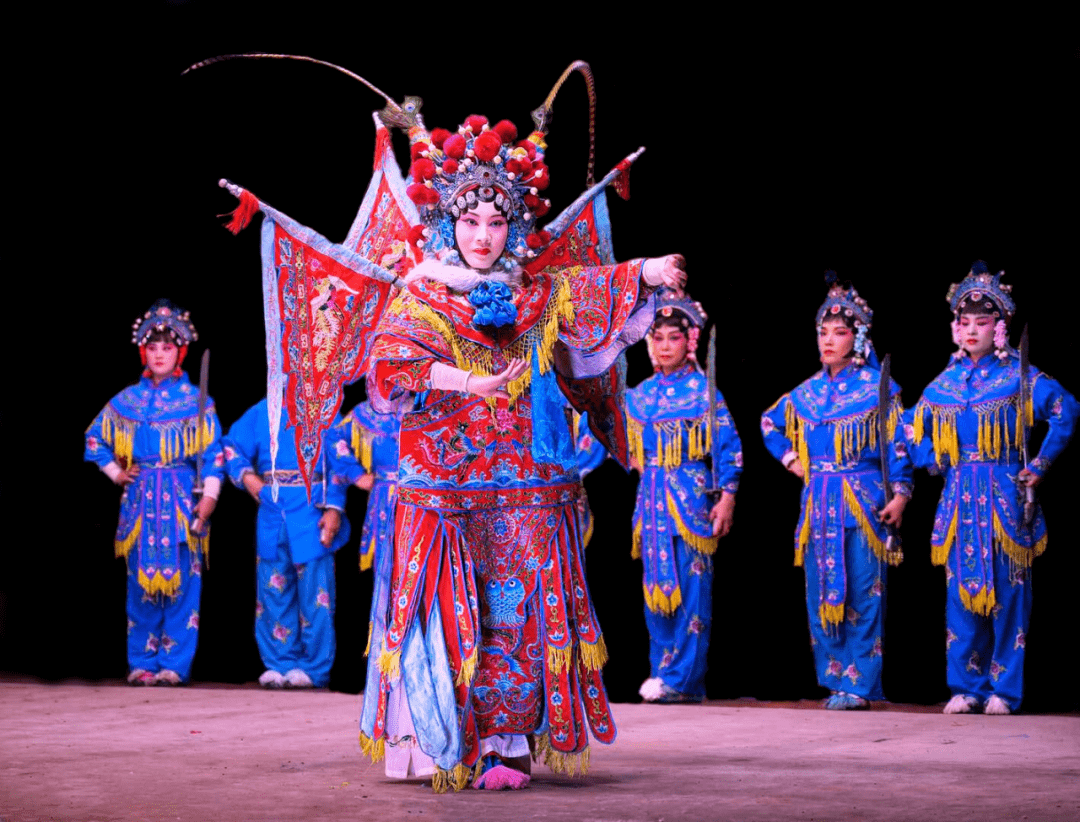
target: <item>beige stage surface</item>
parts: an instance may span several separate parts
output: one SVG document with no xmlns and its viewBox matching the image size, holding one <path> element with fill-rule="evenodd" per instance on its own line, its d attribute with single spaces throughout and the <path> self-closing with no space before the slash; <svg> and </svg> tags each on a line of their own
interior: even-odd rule
<svg viewBox="0 0 1080 822">
<path fill-rule="evenodd" d="M 809 703 L 710 702 L 699 706 L 614 705 L 619 737 L 613 746 L 594 745 L 590 774 L 573 780 L 536 765 L 530 788 L 516 794 L 469 791 L 436 796 L 424 782 L 393 782 L 359 755 L 357 739 L 358 696 L 327 692 L 263 691 L 256 686 L 201 685 L 185 688 L 132 688 L 119 683 L 48 683 L 0 679 L 0 822 L 43 820 L 258 820 L 262 822 L 309 820 L 572 820 L 579 822 L 706 820 L 917 820 L 921 822 L 1080 819 L 1080 716 L 944 716 L 938 708 L 877 704 L 870 712 L 834 714 Z"/>
</svg>

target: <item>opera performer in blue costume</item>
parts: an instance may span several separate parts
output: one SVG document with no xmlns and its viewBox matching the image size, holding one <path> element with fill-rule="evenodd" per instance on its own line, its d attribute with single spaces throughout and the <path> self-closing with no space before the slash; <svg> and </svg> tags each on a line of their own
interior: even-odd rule
<svg viewBox="0 0 1080 822">
<path fill-rule="evenodd" d="M 931 539 L 933 563 L 945 566 L 947 681 L 952 694 L 944 713 L 1009 714 L 1019 709 L 1023 695 L 1023 666 L 1032 605 L 1031 568 L 1033 559 L 1047 548 L 1047 529 L 1034 495 L 1025 518 L 1026 491 L 1038 485 L 1075 430 L 1080 405 L 1055 379 L 1028 365 L 1024 425 L 1021 421 L 1021 354 L 1009 346 L 1006 332 L 1015 310 L 1010 285 L 1000 283 L 1003 272 L 991 275 L 984 261 L 976 261 L 963 281 L 951 287 L 947 296 L 953 315 L 953 341 L 959 346 L 946 369 L 928 386 L 911 413 L 910 425 L 905 426 L 915 465 L 945 475 L 945 486 L 938 507 Z M 1024 463 L 1026 432 L 1035 421 L 1048 423 L 1048 430 L 1038 455 Z"/>
<path fill-rule="evenodd" d="M 712 619 L 713 556 L 719 540 L 730 530 L 742 466 L 741 443 L 723 397 L 717 391 L 710 402 L 709 379 L 696 362 L 697 341 L 707 318 L 701 305 L 680 292 L 664 288 L 658 295 L 655 317 L 646 340 L 656 373 L 627 393 L 627 414 L 633 466 L 641 473 L 633 519 L 633 557 L 643 559 L 645 616 L 650 638 L 650 675 L 639 690 L 646 702 L 699 702 L 705 697 L 705 678 Z"/>
<path fill-rule="evenodd" d="M 134 323 L 132 341 L 138 346 L 145 369 L 139 381 L 112 398 L 86 431 L 85 459 L 96 464 L 113 482 L 124 488 L 115 540 L 115 554 L 126 558 L 128 570 L 127 605 L 128 682 L 134 685 L 177 685 L 188 681 L 197 645 L 201 577 L 209 542 L 208 520 L 216 505 L 223 474 L 218 443 L 219 425 L 212 401 L 208 397 L 200 425 L 199 394 L 181 367 L 190 343 L 198 338 L 188 314 L 167 300 L 159 300 Z M 197 454 L 202 456 L 204 472 L 200 499 L 195 498 Z"/>
<path fill-rule="evenodd" d="M 288 427 L 287 409 L 281 406 L 281 446 L 273 460 L 267 404 L 265 397 L 233 423 L 223 441 L 225 466 L 232 483 L 248 492 L 259 503 L 256 524 L 256 582 L 255 638 L 265 669 L 258 682 L 266 688 L 307 688 L 328 686 L 336 648 L 334 617 L 336 594 L 334 553 L 349 540 L 349 523 L 343 515 L 347 482 L 329 436 L 325 437 L 318 468 L 312 478 L 310 498 L 298 464 L 293 428 Z"/>
<path fill-rule="evenodd" d="M 868 709 L 870 700 L 883 700 L 882 673 L 886 570 L 903 559 L 898 542 L 890 539 L 886 526 L 898 527 L 911 493 L 912 469 L 902 431 L 900 387 L 889 380 L 885 443 L 879 442 L 879 369 L 870 336 L 873 312 L 850 284 L 837 284 L 834 272 L 826 272 L 829 291 L 815 318 L 822 370 L 779 399 L 761 418 L 765 446 L 788 470 L 804 481 L 801 510 L 795 537 L 795 565 L 804 565 L 811 640 L 819 684 L 833 692 L 824 705 L 832 710 Z M 887 479 L 882 474 L 881 447 L 887 448 Z"/>
</svg>

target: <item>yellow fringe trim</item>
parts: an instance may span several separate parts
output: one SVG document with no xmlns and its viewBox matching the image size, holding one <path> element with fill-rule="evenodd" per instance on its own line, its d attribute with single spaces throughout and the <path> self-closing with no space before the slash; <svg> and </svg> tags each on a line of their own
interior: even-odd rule
<svg viewBox="0 0 1080 822">
<path fill-rule="evenodd" d="M 785 408 L 785 436 L 792 444 L 804 471 L 804 484 L 808 484 L 810 477 L 810 462 L 808 446 L 806 439 L 806 422 L 797 414 L 794 404 L 789 398 Z"/>
<path fill-rule="evenodd" d="M 176 511 L 177 520 L 180 532 L 186 542 L 191 553 L 196 555 L 201 549 L 203 556 L 203 560 L 205 567 L 209 567 L 208 557 L 209 539 L 209 528 L 207 525 L 207 532 L 202 536 L 195 534 L 191 529 L 189 520 L 178 508 Z"/>
<path fill-rule="evenodd" d="M 114 552 L 116 557 L 127 557 L 130 551 L 138 541 L 141 535 L 142 521 L 141 514 L 136 521 L 130 533 L 122 540 L 114 540 Z"/>
<path fill-rule="evenodd" d="M 646 607 L 653 613 L 661 613 L 670 617 L 682 603 L 681 588 L 676 588 L 670 596 L 664 594 L 661 588 L 657 585 L 650 593 L 649 586 L 643 586 Z"/>
<path fill-rule="evenodd" d="M 1024 425 L 1015 424 L 1012 433 L 1008 429 L 1008 409 L 1012 408 L 1017 414 L 1019 423 L 1018 397 L 1013 397 L 992 401 L 973 408 L 977 416 L 977 431 L 976 446 L 980 460 L 999 460 L 1004 453 L 1006 460 L 1010 458 L 1012 448 L 1022 449 Z M 957 465 L 960 461 L 959 441 L 957 431 L 957 417 L 965 410 L 955 407 L 943 407 L 920 401 L 915 410 L 913 432 L 915 443 L 922 442 L 926 427 L 925 416 L 928 411 L 931 417 L 931 435 L 937 465 L 942 467 L 944 455 L 948 455 L 952 464 Z M 1024 410 L 1029 426 L 1034 424 L 1033 402 L 1029 399 Z"/>
<path fill-rule="evenodd" d="M 828 629 L 829 625 L 837 625 L 843 622 L 844 618 L 844 604 L 832 605 L 823 602 L 819 609 L 819 615 L 823 629 Z"/>
<path fill-rule="evenodd" d="M 369 621 L 369 625 L 368 629 L 367 640 L 365 648 L 363 655 L 365 658 L 369 656 L 371 648 L 373 632 L 373 621 Z"/>
<path fill-rule="evenodd" d="M 941 566 L 946 564 L 947 562 L 950 549 L 955 540 L 957 529 L 958 510 L 954 510 L 953 515 L 946 533 L 943 544 L 939 546 L 931 545 L 931 561 L 933 565 Z"/>
<path fill-rule="evenodd" d="M 605 665 L 609 658 L 608 652 L 605 641 L 602 634 L 595 643 L 579 643 L 578 648 L 581 662 L 588 670 L 599 670 Z"/>
<path fill-rule="evenodd" d="M 1034 558 L 1040 555 L 1046 550 L 1048 535 L 1046 534 L 1033 546 L 1029 547 L 1018 544 L 1005 530 L 995 509 L 993 516 L 993 530 L 995 539 L 1012 562 L 1021 567 L 1030 568 Z"/>
<path fill-rule="evenodd" d="M 875 556 L 893 566 L 900 564 L 903 558 L 902 550 L 897 548 L 890 552 L 886 550 L 886 544 L 878 536 L 868 519 L 858 499 L 846 480 L 842 482 L 844 500 L 847 511 L 853 515 Z"/>
<path fill-rule="evenodd" d="M 805 507 L 804 506 L 805 513 L 799 535 L 795 556 L 794 566 L 801 568 L 804 564 L 805 550 L 809 543 L 812 526 L 812 517 L 813 503 L 812 496 L 808 495 Z"/>
<path fill-rule="evenodd" d="M 996 605 L 996 595 L 993 588 L 984 588 L 973 598 L 963 586 L 958 586 L 960 598 L 963 605 L 966 609 L 976 614 L 983 616 L 989 616 Z"/>
<path fill-rule="evenodd" d="M 162 594 L 174 598 L 177 596 L 181 582 L 181 573 L 177 572 L 171 579 L 166 580 L 161 573 L 156 573 L 152 578 L 148 578 L 141 567 L 138 572 L 138 580 L 140 585 L 148 594 L 153 595 Z"/>
<path fill-rule="evenodd" d="M 449 790 L 459 791 L 467 787 L 470 778 L 473 774 L 474 769 L 459 763 L 450 770 L 446 770 L 438 767 L 432 777 L 432 788 L 437 793 L 445 793 Z"/>
<path fill-rule="evenodd" d="M 590 764 L 590 748 L 586 747 L 581 753 L 565 753 L 557 751 L 551 746 L 549 735 L 536 735 L 536 750 L 534 754 L 534 760 L 542 759 L 544 763 L 554 772 L 573 777 L 587 774 Z"/>
<path fill-rule="evenodd" d="M 123 468 L 130 467 L 133 459 L 133 445 L 136 423 L 118 415 L 110 408 L 102 415 L 101 429 L 103 441 L 111 447 L 114 454 L 122 464 Z"/>
<path fill-rule="evenodd" d="M 361 572 L 372 569 L 375 551 L 375 544 L 376 540 L 374 536 L 371 541 L 371 545 L 368 551 L 360 554 L 359 561 L 359 569 Z"/>
<path fill-rule="evenodd" d="M 362 755 L 370 758 L 373 763 L 381 762 L 385 757 L 385 739 L 381 738 L 374 740 L 369 737 L 364 733 L 360 731 L 359 736 L 359 744 Z"/>
<path fill-rule="evenodd" d="M 455 680 L 455 685 L 470 685 L 475 675 L 478 662 L 478 647 L 474 646 L 472 652 L 464 659 L 461 670 Z"/>
<path fill-rule="evenodd" d="M 710 555 L 715 553 L 719 539 L 718 537 L 703 537 L 691 531 L 683 519 L 669 490 L 667 494 L 667 505 L 669 515 L 675 523 L 679 534 L 686 543 L 700 553 Z"/>
<path fill-rule="evenodd" d="M 394 652 L 390 652 L 384 648 L 380 653 L 378 659 L 378 666 L 381 672 L 392 679 L 397 679 L 401 676 L 400 665 L 400 658 L 401 654 L 400 650 Z"/>
<path fill-rule="evenodd" d="M 351 446 L 354 454 L 359 462 L 366 472 L 372 473 L 373 449 L 373 438 L 366 437 L 367 431 L 354 419 L 351 425 Z"/>
<path fill-rule="evenodd" d="M 593 517 L 589 517 L 587 527 L 583 537 L 583 548 L 587 548 L 591 541 L 595 527 L 595 520 Z"/>
<path fill-rule="evenodd" d="M 642 545 L 643 539 L 642 535 L 643 519 L 634 526 L 633 533 L 631 559 L 640 559 L 642 555 Z"/>
<path fill-rule="evenodd" d="M 542 375 L 552 369 L 554 358 L 554 346 L 558 339 L 560 322 L 572 323 L 575 315 L 569 278 L 576 275 L 583 269 L 579 265 L 553 275 L 558 279 L 552 285 L 553 298 L 535 326 L 501 351 L 506 359 L 516 358 L 526 360 L 528 367 L 522 376 L 508 383 L 505 387 L 510 396 L 510 403 L 514 404 L 530 385 L 534 351 L 541 357 L 537 367 Z M 457 367 L 482 376 L 492 376 L 495 372 L 492 349 L 462 338 L 444 316 L 426 304 L 411 299 L 407 307 L 411 318 L 429 325 L 450 347 Z M 496 397 L 487 399 L 488 407 L 495 409 Z"/>
<path fill-rule="evenodd" d="M 563 648 L 549 646 L 547 652 L 547 662 L 548 668 L 552 673 L 557 674 L 564 670 L 569 670 L 572 658 L 572 646 L 568 646 Z"/>
<path fill-rule="evenodd" d="M 643 436 L 643 428 L 640 422 L 628 414 L 627 419 L 628 443 L 628 448 L 633 459 L 638 465 L 644 468 L 645 462 Z"/>
</svg>

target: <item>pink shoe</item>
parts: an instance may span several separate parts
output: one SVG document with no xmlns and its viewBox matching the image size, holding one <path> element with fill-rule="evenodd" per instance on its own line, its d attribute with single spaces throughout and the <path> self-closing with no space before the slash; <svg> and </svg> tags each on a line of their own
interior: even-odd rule
<svg viewBox="0 0 1080 822">
<path fill-rule="evenodd" d="M 484 769 L 480 776 L 473 780 L 472 787 L 476 789 L 497 790 L 519 790 L 525 788 L 529 783 L 531 779 L 530 775 L 502 764 L 498 757 L 491 755 L 484 757 Z"/>
</svg>

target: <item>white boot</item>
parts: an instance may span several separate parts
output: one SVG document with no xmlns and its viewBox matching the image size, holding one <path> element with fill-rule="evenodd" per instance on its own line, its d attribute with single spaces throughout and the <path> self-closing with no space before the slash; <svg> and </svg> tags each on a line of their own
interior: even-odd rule
<svg viewBox="0 0 1080 822">
<path fill-rule="evenodd" d="M 1005 701 L 995 694 L 990 697 L 985 704 L 984 709 L 984 713 L 988 715 L 1007 715 L 1011 714 L 1011 710 Z"/>
<path fill-rule="evenodd" d="M 155 675 L 155 684 L 159 685 L 176 686 L 181 685 L 181 677 L 177 672 L 167 669 L 162 669 Z"/>
<path fill-rule="evenodd" d="M 258 682 L 262 687 L 272 689 L 282 689 L 285 685 L 285 677 L 277 671 L 268 669 L 259 677 Z"/>
<path fill-rule="evenodd" d="M 314 687 L 314 683 L 308 674 L 299 668 L 294 668 L 286 673 L 284 677 L 284 682 L 287 687 L 294 688 L 310 688 Z"/>
<path fill-rule="evenodd" d="M 657 677 L 646 679 L 639 688 L 639 693 L 646 702 L 653 702 L 659 699 L 663 696 L 663 680 Z"/>
<path fill-rule="evenodd" d="M 978 705 L 978 701 L 976 697 L 970 695 L 958 694 L 952 697 L 945 707 L 943 713 L 946 714 L 967 714 L 974 713 Z"/>
</svg>

